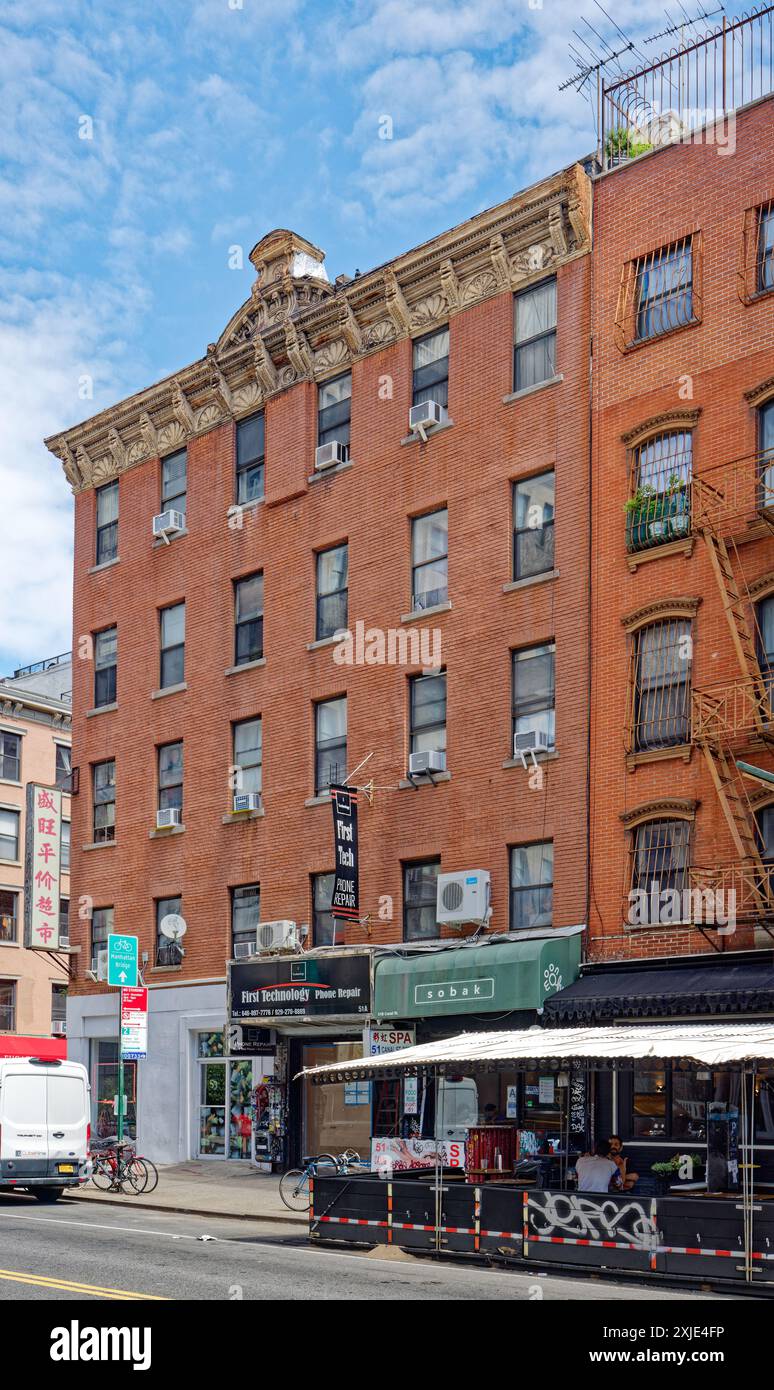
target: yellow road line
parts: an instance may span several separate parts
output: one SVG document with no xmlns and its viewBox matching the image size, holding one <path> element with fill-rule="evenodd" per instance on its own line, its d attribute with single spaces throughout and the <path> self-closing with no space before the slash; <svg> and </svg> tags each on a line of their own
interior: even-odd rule
<svg viewBox="0 0 774 1390">
<path fill-rule="evenodd" d="M 139 1292 L 92 1285 L 69 1280 L 34 1274 L 26 1272 L 0 1269 L 0 1279 L 78 1294 L 88 1294 L 99 1297 L 121 1300 L 137 1300 L 170 1301 L 163 1296 L 153 1295 Z"/>
</svg>

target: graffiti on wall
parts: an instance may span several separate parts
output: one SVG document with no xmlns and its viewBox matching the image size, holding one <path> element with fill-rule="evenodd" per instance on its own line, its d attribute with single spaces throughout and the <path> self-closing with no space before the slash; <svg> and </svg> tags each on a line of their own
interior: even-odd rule
<svg viewBox="0 0 774 1390">
<path fill-rule="evenodd" d="M 655 1201 L 644 1202 L 634 1199 L 624 1200 L 584 1194 L 532 1191 L 528 1199 L 528 1221 L 530 1234 L 536 1237 L 563 1237 L 567 1239 L 603 1240 L 632 1245 L 639 1249 L 650 1250 L 658 1243 Z"/>
</svg>

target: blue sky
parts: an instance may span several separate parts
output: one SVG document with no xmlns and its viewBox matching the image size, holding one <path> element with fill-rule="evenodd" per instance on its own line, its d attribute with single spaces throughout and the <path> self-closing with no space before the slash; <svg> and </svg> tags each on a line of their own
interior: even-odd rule
<svg viewBox="0 0 774 1390">
<path fill-rule="evenodd" d="M 596 43 L 568 0 L 192 0 L 0 0 L 0 407 L 3 417 L 0 438 L 0 673 L 70 647 L 71 498 L 60 468 L 40 441 L 202 355 L 251 289 L 250 248 L 276 226 L 291 227 L 324 249 L 329 277 L 376 265 L 593 149 L 595 141 L 590 105 L 572 90 L 559 94 L 558 83 L 572 68 L 567 46 L 575 27 Z M 657 0 L 621 0 L 609 10 L 631 38 L 639 40 L 668 23 Z M 592 0 L 582 13 L 617 48 L 623 39 Z M 229 270 L 229 247 L 242 245 L 246 270 Z M 93 399 L 81 399 L 79 381 L 93 379 Z M 386 115 L 392 120 L 392 139 L 380 139 Z M 662 45 L 643 48 L 654 58 Z"/>
</svg>

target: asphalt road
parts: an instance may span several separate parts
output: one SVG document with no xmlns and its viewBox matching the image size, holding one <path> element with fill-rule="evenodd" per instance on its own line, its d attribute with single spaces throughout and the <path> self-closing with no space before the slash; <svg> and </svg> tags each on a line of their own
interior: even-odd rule
<svg viewBox="0 0 774 1390">
<path fill-rule="evenodd" d="M 302 1234 L 264 1223 L 150 1212 L 133 1214 L 125 1209 L 64 1200 L 54 1206 L 42 1206 L 26 1194 L 0 1195 L 0 1300 L 84 1300 L 94 1302 L 117 1300 L 383 1300 L 416 1301 L 453 1300 L 559 1300 L 694 1301 L 706 1296 L 681 1290 L 506 1270 L 408 1257 L 389 1259 L 380 1250 L 371 1255 L 310 1246 Z"/>
</svg>

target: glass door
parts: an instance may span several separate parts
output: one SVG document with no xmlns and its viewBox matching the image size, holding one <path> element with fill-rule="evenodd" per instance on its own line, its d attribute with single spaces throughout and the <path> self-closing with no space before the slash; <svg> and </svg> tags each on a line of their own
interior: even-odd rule
<svg viewBox="0 0 774 1390">
<path fill-rule="evenodd" d="M 198 1107 L 198 1157 L 250 1160 L 253 1113 L 254 1058 L 233 1058 L 226 1056 L 224 1031 L 200 1032 L 197 1039 L 197 1054 L 199 1074 L 197 1103 Z"/>
<path fill-rule="evenodd" d="M 199 1125 L 199 1157 L 225 1157 L 226 1133 L 226 1074 L 227 1062 L 223 1061 L 205 1061 L 200 1068 L 201 1079 Z"/>
<path fill-rule="evenodd" d="M 250 1159 L 250 1144 L 252 1129 L 252 1108 L 253 1065 L 250 1059 L 230 1061 L 230 1130 L 229 1157 L 233 1159 Z"/>
</svg>

